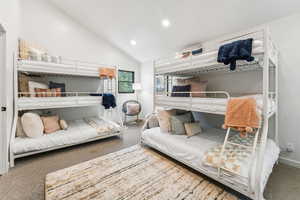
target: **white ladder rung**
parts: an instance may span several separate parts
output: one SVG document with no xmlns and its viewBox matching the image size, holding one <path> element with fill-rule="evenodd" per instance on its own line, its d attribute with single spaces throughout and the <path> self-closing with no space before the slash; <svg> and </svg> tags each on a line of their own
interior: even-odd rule
<svg viewBox="0 0 300 200">
<path fill-rule="evenodd" d="M 227 144 L 229 144 L 241 147 L 249 149 L 252 149 L 253 147 L 254 146 L 249 146 L 236 143 L 232 142 L 227 142 Z"/>
</svg>

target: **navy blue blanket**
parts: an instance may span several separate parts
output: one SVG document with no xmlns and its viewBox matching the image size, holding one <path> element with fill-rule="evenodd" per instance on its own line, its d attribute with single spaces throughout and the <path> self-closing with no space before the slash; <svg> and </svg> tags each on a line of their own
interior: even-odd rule
<svg viewBox="0 0 300 200">
<path fill-rule="evenodd" d="M 102 101 L 102 105 L 103 105 L 105 109 L 114 108 L 116 107 L 116 103 L 115 96 L 113 94 L 107 93 L 101 94 L 103 93 L 91 93 L 90 96 L 103 96 Z"/>
<path fill-rule="evenodd" d="M 218 61 L 219 63 L 223 63 L 226 65 L 230 64 L 230 70 L 235 70 L 236 68 L 236 61 L 239 60 L 245 60 L 249 62 L 253 61 L 254 59 L 254 57 L 252 55 L 252 47 L 253 39 L 251 38 L 249 39 L 236 41 L 228 44 L 223 45 L 219 48 L 218 57 Z"/>
</svg>

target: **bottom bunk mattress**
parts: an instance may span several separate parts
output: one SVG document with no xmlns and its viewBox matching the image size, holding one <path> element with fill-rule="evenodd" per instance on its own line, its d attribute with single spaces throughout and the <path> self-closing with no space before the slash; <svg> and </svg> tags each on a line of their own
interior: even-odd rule
<svg viewBox="0 0 300 200">
<path fill-rule="evenodd" d="M 37 138 L 33 138 L 15 137 L 13 144 L 13 153 L 17 155 L 19 154 L 42 150 L 49 149 L 61 146 L 74 144 L 79 143 L 90 140 L 94 138 L 99 138 L 111 135 L 120 131 L 120 127 L 116 124 L 97 118 L 90 118 L 83 120 L 78 120 L 68 121 L 69 128 L 66 130 L 60 130 L 56 132 L 49 134 L 45 134 L 42 136 Z M 108 127 L 114 127 L 108 133 L 108 131 L 100 133 L 96 128 L 87 123 L 92 120 L 103 127 L 107 126 Z"/>
<path fill-rule="evenodd" d="M 224 138 L 226 134 L 224 130 L 214 128 L 203 130 L 203 132 L 199 134 L 189 138 L 185 135 L 176 135 L 164 133 L 161 132 L 159 127 L 154 128 L 145 130 L 142 134 L 142 139 L 143 143 L 150 145 L 150 146 L 168 154 L 173 157 L 190 164 L 190 165 L 204 170 L 213 173 L 217 173 L 217 169 L 208 166 L 203 163 L 203 159 L 206 152 L 212 148 L 220 144 L 223 144 Z M 261 179 L 261 184 L 265 187 L 267 181 L 278 158 L 280 150 L 273 140 L 268 139 L 265 154 Z M 233 175 L 229 178 L 234 182 L 242 182 L 245 186 L 249 184 L 240 176 Z M 241 172 L 241 176 L 248 177 L 249 165 L 245 166 L 242 166 L 243 170 Z M 254 169 L 251 173 L 252 178 L 251 187 L 254 188 L 255 173 Z"/>
</svg>

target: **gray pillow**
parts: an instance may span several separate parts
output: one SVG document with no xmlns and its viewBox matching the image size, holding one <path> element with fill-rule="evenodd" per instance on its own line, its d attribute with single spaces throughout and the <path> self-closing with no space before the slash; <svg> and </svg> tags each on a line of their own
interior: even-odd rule
<svg viewBox="0 0 300 200">
<path fill-rule="evenodd" d="M 181 115 L 179 115 L 171 116 L 171 129 L 173 134 L 180 135 L 185 135 L 186 133 L 186 132 L 185 128 L 184 123 L 191 123 L 193 119 L 191 112 Z"/>
</svg>

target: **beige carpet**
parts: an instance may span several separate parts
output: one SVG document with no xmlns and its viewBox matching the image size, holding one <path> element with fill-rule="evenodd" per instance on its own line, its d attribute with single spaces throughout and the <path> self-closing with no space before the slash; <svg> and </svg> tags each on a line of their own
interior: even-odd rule
<svg viewBox="0 0 300 200">
<path fill-rule="evenodd" d="M 101 140 L 85 144 L 54 151 L 22 158 L 16 160 L 16 166 L 10 170 L 7 174 L 0 176 L 0 200 L 44 200 L 44 188 L 45 176 L 49 173 L 68 167 L 93 159 L 97 158 L 103 155 L 117 151 L 136 144 L 138 143 L 139 131 L 139 127 L 130 127 L 125 133 L 122 139 L 117 137 L 109 139 Z M 297 200 L 300 195 L 300 169 L 281 164 L 276 165 L 270 178 L 265 193 L 266 200 Z M 240 199 L 245 199 L 242 195 Z"/>
<path fill-rule="evenodd" d="M 209 199 L 226 200 L 237 200 L 238 198 L 212 183 L 207 179 L 196 174 L 167 158 L 150 149 L 136 145 L 114 153 L 113 153 L 67 168 L 51 173 L 46 176 L 45 192 L 46 200 L 75 200 L 86 199 L 109 200 L 139 200 L 143 199 L 152 200 L 180 200 L 184 199 L 189 200 Z"/>
</svg>

